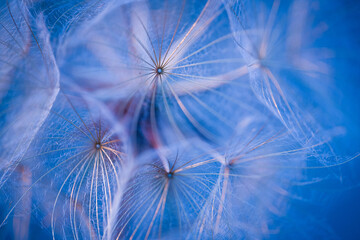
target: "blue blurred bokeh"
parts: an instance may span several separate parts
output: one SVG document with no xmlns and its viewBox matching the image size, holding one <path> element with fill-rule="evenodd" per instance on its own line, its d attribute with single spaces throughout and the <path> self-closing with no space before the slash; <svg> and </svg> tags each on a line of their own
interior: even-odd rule
<svg viewBox="0 0 360 240">
<path fill-rule="evenodd" d="M 330 61 L 333 67 L 335 83 L 335 91 L 329 94 L 334 100 L 335 105 L 333 109 L 340 109 L 341 115 L 337 113 L 327 116 L 338 126 L 345 127 L 345 133 L 334 138 L 332 143 L 337 152 L 344 156 L 350 158 L 357 155 L 360 151 L 360 60 L 359 56 L 360 52 L 360 1 L 354 0 L 339 1 L 332 0 L 330 1 L 321 1 L 319 14 L 317 18 L 323 20 L 328 25 L 328 29 L 317 42 L 320 46 L 326 47 L 335 51 L 335 57 Z M 358 157 L 352 161 L 340 166 L 341 173 L 339 182 L 333 181 L 325 181 L 325 184 L 313 184 L 306 189 L 307 194 L 314 194 L 318 196 L 318 202 L 309 204 L 304 209 L 299 208 L 308 214 L 313 216 L 315 223 L 323 222 L 329 224 L 329 231 L 333 231 L 333 235 L 320 235 L 316 238 L 316 232 L 322 230 L 318 228 L 313 229 L 313 234 L 309 234 L 309 239 L 360 239 L 360 158 Z M 298 239 L 305 239 L 301 235 L 293 238 Z M 307 224 L 315 224 L 311 222 Z"/>
</svg>

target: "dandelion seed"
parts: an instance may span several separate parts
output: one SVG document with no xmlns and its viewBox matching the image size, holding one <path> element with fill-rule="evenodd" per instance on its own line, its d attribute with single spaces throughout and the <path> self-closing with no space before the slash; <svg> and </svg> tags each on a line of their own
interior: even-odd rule
<svg viewBox="0 0 360 240">
<path fill-rule="evenodd" d="M 90 91 L 97 97 L 116 104 L 116 109 L 120 119 L 124 118 L 123 113 L 125 112 L 132 125 L 132 133 L 136 132 L 147 140 L 151 146 L 158 147 L 176 138 L 184 140 L 188 136 L 200 135 L 215 142 L 221 137 L 232 132 L 238 117 L 254 110 L 253 103 L 249 101 L 251 92 L 242 79 L 247 73 L 242 57 L 237 57 L 233 50 L 235 46 L 224 8 L 220 1 L 165 1 L 161 3 L 147 1 L 143 4 L 136 3 L 120 4 L 98 16 L 96 22 L 89 21 L 85 24 L 93 27 L 85 32 L 79 31 L 68 37 L 60 47 L 64 52 L 59 58 L 62 71 L 69 75 L 70 79 L 80 85 L 90 86 Z M 89 64 L 84 64 L 78 61 L 79 56 L 88 56 Z M 241 108 L 236 112 L 231 112 L 232 108 Z M 172 134 L 165 133 L 167 128 Z M 83 35 L 81 39 L 76 36 Z"/>
<path fill-rule="evenodd" d="M 274 217 L 282 214 L 283 209 L 287 206 L 287 202 L 290 198 L 289 189 L 292 183 L 300 180 L 301 174 L 301 169 L 305 168 L 307 155 L 315 145 L 303 149 L 279 122 L 273 120 L 261 123 L 258 119 L 245 119 L 238 127 L 236 132 L 225 148 L 213 153 L 222 165 L 221 170 L 216 174 L 219 178 L 214 188 L 216 193 L 209 199 L 202 214 L 197 220 L 195 231 L 191 232 L 198 239 L 206 239 L 213 235 L 217 238 L 263 238 L 269 235 L 270 230 L 269 224 Z"/>
<path fill-rule="evenodd" d="M 0 76 L 1 80 L 0 93 L 0 115 L 1 119 L 0 128 L 0 187 L 3 185 L 7 178 L 22 160 L 34 137 L 47 116 L 59 90 L 59 74 L 50 43 L 49 42 L 49 35 L 44 25 L 44 21 L 43 16 L 33 17 L 29 11 L 27 3 L 21 4 L 17 1 L 7 1 L 1 5 L 0 16 Z"/>
<path fill-rule="evenodd" d="M 325 50 L 322 55 L 320 48 L 314 56 L 314 46 L 306 46 L 312 36 L 311 31 L 310 13 L 310 1 L 293 1 L 288 4 L 277 0 L 268 2 L 260 0 L 257 6 L 245 1 L 230 0 L 225 2 L 234 34 L 235 40 L 242 55 L 247 62 L 249 69 L 250 82 L 255 93 L 261 101 L 273 111 L 283 123 L 302 143 L 306 143 L 320 127 L 317 123 L 295 97 L 288 93 L 297 91 L 296 98 L 299 99 L 303 90 L 311 88 L 313 92 L 305 93 L 314 96 L 322 94 L 321 105 L 330 101 L 323 101 L 329 93 L 331 87 L 329 67 L 324 62 L 322 57 L 327 55 Z M 308 85 L 303 89 L 298 86 Z M 318 141 L 324 141 L 321 136 Z M 325 89 L 326 93 L 319 93 Z"/>
<path fill-rule="evenodd" d="M 181 145 L 176 148 L 159 149 L 159 152 L 148 152 L 138 160 L 139 164 L 133 177 L 128 183 L 125 191 L 119 205 L 116 223 L 114 229 L 113 238 L 118 239 L 126 238 L 131 239 L 142 238 L 146 239 L 181 236 L 181 238 L 186 238 L 187 234 L 193 227 L 192 225 L 213 193 L 213 188 L 216 183 L 220 165 L 214 158 L 211 153 L 203 152 L 201 142 L 195 141 L 196 148 L 187 143 Z"/>
<path fill-rule="evenodd" d="M 102 117 L 96 108 L 96 104 L 92 101 L 90 113 L 86 102 L 80 98 L 71 97 L 61 92 L 58 96 L 49 116 L 36 136 L 23 161 L 30 167 L 33 174 L 34 182 L 23 194 L 19 199 L 11 205 L 9 215 L 16 208 L 21 200 L 31 192 L 41 189 L 42 195 L 47 194 L 49 198 L 35 200 L 42 205 L 45 200 L 54 204 L 46 210 L 51 217 L 49 226 L 52 230 L 53 237 L 60 236 L 63 230 L 67 234 L 72 234 L 73 238 L 85 237 L 99 237 L 105 234 L 106 222 L 110 212 L 113 193 L 117 186 L 117 181 L 121 167 L 124 163 L 125 155 L 122 151 L 125 138 L 118 138 L 120 132 L 115 128 L 108 128 L 107 119 Z M 45 181 L 52 184 L 43 185 Z M 38 164 L 33 168 L 34 162 Z"/>
</svg>

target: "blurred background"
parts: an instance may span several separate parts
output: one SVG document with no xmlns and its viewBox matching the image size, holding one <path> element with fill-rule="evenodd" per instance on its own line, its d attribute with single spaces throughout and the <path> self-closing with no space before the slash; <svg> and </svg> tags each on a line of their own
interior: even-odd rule
<svg viewBox="0 0 360 240">
<path fill-rule="evenodd" d="M 336 153 L 349 159 L 360 153 L 360 27 L 360 1 L 354 0 L 334 0 L 326 1 L 319 1 L 317 20 L 325 22 L 328 27 L 316 44 L 330 49 L 334 52 L 334 56 L 329 63 L 333 66 L 334 82 L 334 91 L 329 93 L 335 105 L 333 109 L 340 109 L 340 114 L 335 110 L 329 113 L 329 121 L 345 130 L 343 134 L 334 138 L 332 144 Z M 292 206 L 290 212 L 294 211 L 297 217 L 304 217 L 306 226 L 302 229 L 308 229 L 308 233 L 292 235 L 290 231 L 293 226 L 285 225 L 281 232 L 280 237 L 286 239 L 290 236 L 295 239 L 360 239 L 360 156 L 340 166 L 340 173 L 338 181 L 334 179 L 329 179 L 317 184 L 313 184 L 301 189 L 302 193 L 310 198 L 317 199 L 305 205 L 295 201 Z M 326 175 L 327 171 L 314 171 L 313 174 L 321 173 Z M 279 237 L 275 235 L 274 240 Z M 297 224 L 302 221 L 296 221 Z"/>
</svg>

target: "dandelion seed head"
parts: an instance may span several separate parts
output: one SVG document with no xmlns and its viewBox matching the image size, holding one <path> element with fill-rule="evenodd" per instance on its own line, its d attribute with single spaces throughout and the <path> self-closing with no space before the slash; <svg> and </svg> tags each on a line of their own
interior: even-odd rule
<svg viewBox="0 0 360 240">
<path fill-rule="evenodd" d="M 331 51 L 315 49 L 309 37 L 319 35 L 329 28 L 327 24 L 313 25 L 312 5 L 309 0 L 274 1 L 258 0 L 124 0 L 118 1 L 78 0 L 40 1 L 0 0 L 0 90 L 0 192 L 0 206 L 0 238 L 12 236 L 16 239 L 25 239 L 38 231 L 29 228 L 40 224 L 55 239 L 257 239 L 271 238 L 278 228 L 275 222 L 287 214 L 292 198 L 300 199 L 305 196 L 295 190 L 307 180 L 312 183 L 322 178 L 307 170 L 338 165 L 331 146 L 323 136 L 333 136 L 321 128 L 321 119 L 313 120 L 314 107 L 310 110 L 296 101 L 305 92 L 293 90 L 292 86 L 303 85 L 326 93 L 326 84 L 312 80 L 316 76 L 328 74 L 327 62 L 318 57 Z M 304 227 L 294 219 L 294 229 Z"/>
</svg>

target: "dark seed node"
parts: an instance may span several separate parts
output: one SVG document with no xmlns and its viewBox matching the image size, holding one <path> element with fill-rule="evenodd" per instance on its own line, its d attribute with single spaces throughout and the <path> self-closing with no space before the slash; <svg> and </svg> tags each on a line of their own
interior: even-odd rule
<svg viewBox="0 0 360 240">
<path fill-rule="evenodd" d="M 164 73 L 164 69 L 161 67 L 157 67 L 156 71 L 158 75 L 159 74 L 163 74 Z"/>
</svg>

